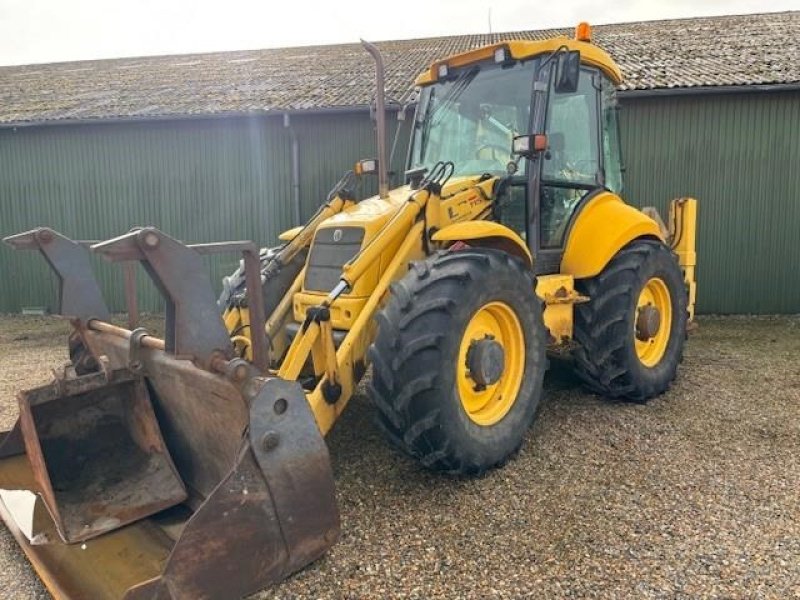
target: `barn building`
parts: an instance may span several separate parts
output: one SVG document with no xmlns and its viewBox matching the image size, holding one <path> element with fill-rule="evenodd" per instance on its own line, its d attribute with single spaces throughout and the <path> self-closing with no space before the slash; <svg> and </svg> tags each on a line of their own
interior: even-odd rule
<svg viewBox="0 0 800 600">
<path fill-rule="evenodd" d="M 376 154 L 370 107 L 374 91 L 373 63 L 359 44 L 337 45 L 0 67 L 0 237 L 45 223 L 76 239 L 102 239 L 127 231 L 131 226 L 151 224 L 186 242 L 250 238 L 263 245 L 275 243 L 278 233 L 310 214 L 324 199 L 329 188 L 357 159 Z M 699 277 L 698 311 L 706 313 L 800 313 L 800 63 L 796 38 L 786 33 L 800 31 L 800 11 L 596 26 L 592 40 L 618 60 L 626 80 L 619 90 L 626 199 L 636 205 L 655 205 L 663 210 L 671 197 L 690 195 L 700 198 Z M 378 44 L 385 57 L 395 179 L 401 181 L 415 92 L 414 77 L 437 58 L 505 39 L 536 39 L 572 34 L 572 29 L 524 31 L 383 42 Z M 35 257 L 0 248 L 0 313 L 53 304 L 55 290 L 46 267 Z M 109 267 L 98 266 L 107 298 L 115 309 L 123 308 L 121 276 Z M 154 290 L 143 289 L 139 304 L 156 310 L 160 303 Z M 210 265 L 215 278 L 232 269 L 232 259 L 218 259 Z"/>
</svg>

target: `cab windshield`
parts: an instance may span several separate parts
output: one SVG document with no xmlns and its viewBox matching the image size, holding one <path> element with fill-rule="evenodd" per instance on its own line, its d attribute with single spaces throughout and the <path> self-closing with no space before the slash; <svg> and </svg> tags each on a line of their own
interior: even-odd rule
<svg viewBox="0 0 800 600">
<path fill-rule="evenodd" d="M 530 108 L 535 60 L 506 67 L 494 64 L 476 65 L 459 72 L 455 78 L 438 82 L 422 89 L 415 120 L 410 157 L 410 169 L 425 167 L 429 169 L 439 161 L 452 161 L 455 166 L 454 175 L 503 174 L 511 157 L 512 138 L 528 131 L 530 127 Z"/>
</svg>

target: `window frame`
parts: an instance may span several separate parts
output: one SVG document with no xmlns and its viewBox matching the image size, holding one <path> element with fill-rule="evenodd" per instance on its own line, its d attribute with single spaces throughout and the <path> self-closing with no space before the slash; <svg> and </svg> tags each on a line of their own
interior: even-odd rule
<svg viewBox="0 0 800 600">
<path fill-rule="evenodd" d="M 595 183 L 585 183 L 545 180 L 542 176 L 544 165 L 543 157 L 537 160 L 537 164 L 528 169 L 528 202 L 529 206 L 528 239 L 529 247 L 535 258 L 534 266 L 537 274 L 558 272 L 565 246 L 575 219 L 590 198 L 595 196 L 597 192 L 604 189 L 605 181 L 605 167 L 603 147 L 601 94 L 600 79 L 602 75 L 597 68 L 581 64 L 581 76 L 588 74 L 595 96 L 595 113 L 594 142 L 598 158 L 598 169 L 595 175 Z M 558 246 L 543 247 L 541 231 L 541 191 L 546 186 L 581 190 L 585 192 L 568 217 L 564 234 Z M 554 70 L 551 63 L 547 65 L 548 101 L 541 117 L 542 123 L 538 130 L 548 133 L 547 129 L 550 107 L 550 98 L 554 92 Z M 537 72 L 534 81 L 540 81 L 541 72 Z M 536 130 L 537 124 L 532 122 L 533 130 Z"/>
<path fill-rule="evenodd" d="M 580 68 L 581 77 L 585 73 L 590 74 L 590 84 L 594 90 L 595 114 L 595 135 L 594 143 L 597 154 L 598 168 L 594 175 L 595 183 L 568 182 L 561 180 L 549 180 L 541 178 L 542 183 L 551 186 L 590 190 L 605 184 L 605 167 L 602 131 L 602 109 L 600 80 L 602 76 L 597 68 L 588 66 L 582 64 Z M 550 114 L 551 103 L 548 102 L 545 115 L 545 127 L 546 129 Z M 550 94 L 548 99 L 554 95 L 553 84 L 551 79 L 550 88 Z M 539 168 L 544 170 L 544 161 Z M 545 129 L 546 134 L 550 132 Z"/>
<path fill-rule="evenodd" d="M 408 147 L 406 152 L 405 165 L 406 170 L 414 169 L 414 159 L 418 148 L 416 143 L 416 129 L 427 117 L 426 113 L 430 108 L 431 93 L 435 90 L 435 84 L 419 88 L 416 107 L 411 124 L 411 129 Z M 532 93 L 533 82 L 536 78 L 541 60 L 540 56 L 515 61 L 513 65 L 499 65 L 492 59 L 483 60 L 473 64 L 454 69 L 453 73 L 456 75 L 462 72 L 468 72 L 475 69 L 479 72 L 484 69 L 488 69 L 502 71 L 511 68 L 530 68 L 528 80 L 530 93 Z M 530 110 L 527 120 L 527 131 L 532 131 L 533 116 Z M 526 165 L 525 172 L 525 177 L 530 166 Z M 428 92 L 427 88 L 434 88 Z"/>
<path fill-rule="evenodd" d="M 600 103 L 601 143 L 603 147 L 603 185 L 610 191 L 620 196 L 623 195 L 625 187 L 625 166 L 622 149 L 622 144 L 620 120 L 620 105 L 616 87 L 612 80 L 604 74 L 600 72 L 599 77 L 600 88 L 599 93 Z M 605 140 L 604 136 L 606 131 L 604 115 L 606 108 L 603 101 L 606 90 L 606 86 L 610 91 L 610 95 L 613 99 L 612 106 L 608 108 L 613 112 L 614 128 L 613 136 L 615 136 L 618 167 L 619 171 L 619 190 L 614 190 L 608 188 L 608 175 L 606 171 L 605 152 Z M 608 135 L 612 135 L 610 131 Z"/>
</svg>

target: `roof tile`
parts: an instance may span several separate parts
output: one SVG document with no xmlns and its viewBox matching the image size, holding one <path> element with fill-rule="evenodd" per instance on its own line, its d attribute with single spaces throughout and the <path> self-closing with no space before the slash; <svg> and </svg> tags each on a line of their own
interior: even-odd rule
<svg viewBox="0 0 800 600">
<path fill-rule="evenodd" d="M 103 119 L 264 111 L 300 110 L 367 105 L 373 96 L 371 57 L 357 44 L 332 45 L 172 56 L 144 57 L 7 67 L 0 68 L 0 124 L 73 119 Z M 630 90 L 709 86 L 800 83 L 797 36 L 787 36 L 784 32 L 800 30 L 800 11 L 791 12 L 602 25 L 594 27 L 594 42 L 607 50 L 620 65 L 625 79 L 619 89 Z M 504 39 L 538 39 L 571 34 L 571 29 L 550 29 L 379 42 L 385 60 L 387 99 L 402 104 L 414 96 L 413 79 L 438 58 Z"/>
</svg>

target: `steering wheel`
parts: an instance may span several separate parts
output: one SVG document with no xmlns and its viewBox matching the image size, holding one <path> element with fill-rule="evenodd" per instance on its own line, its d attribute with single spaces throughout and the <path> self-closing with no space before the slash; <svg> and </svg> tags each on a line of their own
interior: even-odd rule
<svg viewBox="0 0 800 600">
<path fill-rule="evenodd" d="M 477 148 L 475 154 L 475 158 L 481 160 L 486 160 L 481 158 L 480 154 L 483 150 L 487 150 L 487 149 L 492 151 L 492 156 L 491 160 L 502 161 L 507 159 L 510 155 L 509 148 L 496 144 L 490 143 L 486 143 Z M 502 153 L 499 159 L 496 154 L 498 151 Z"/>
</svg>

